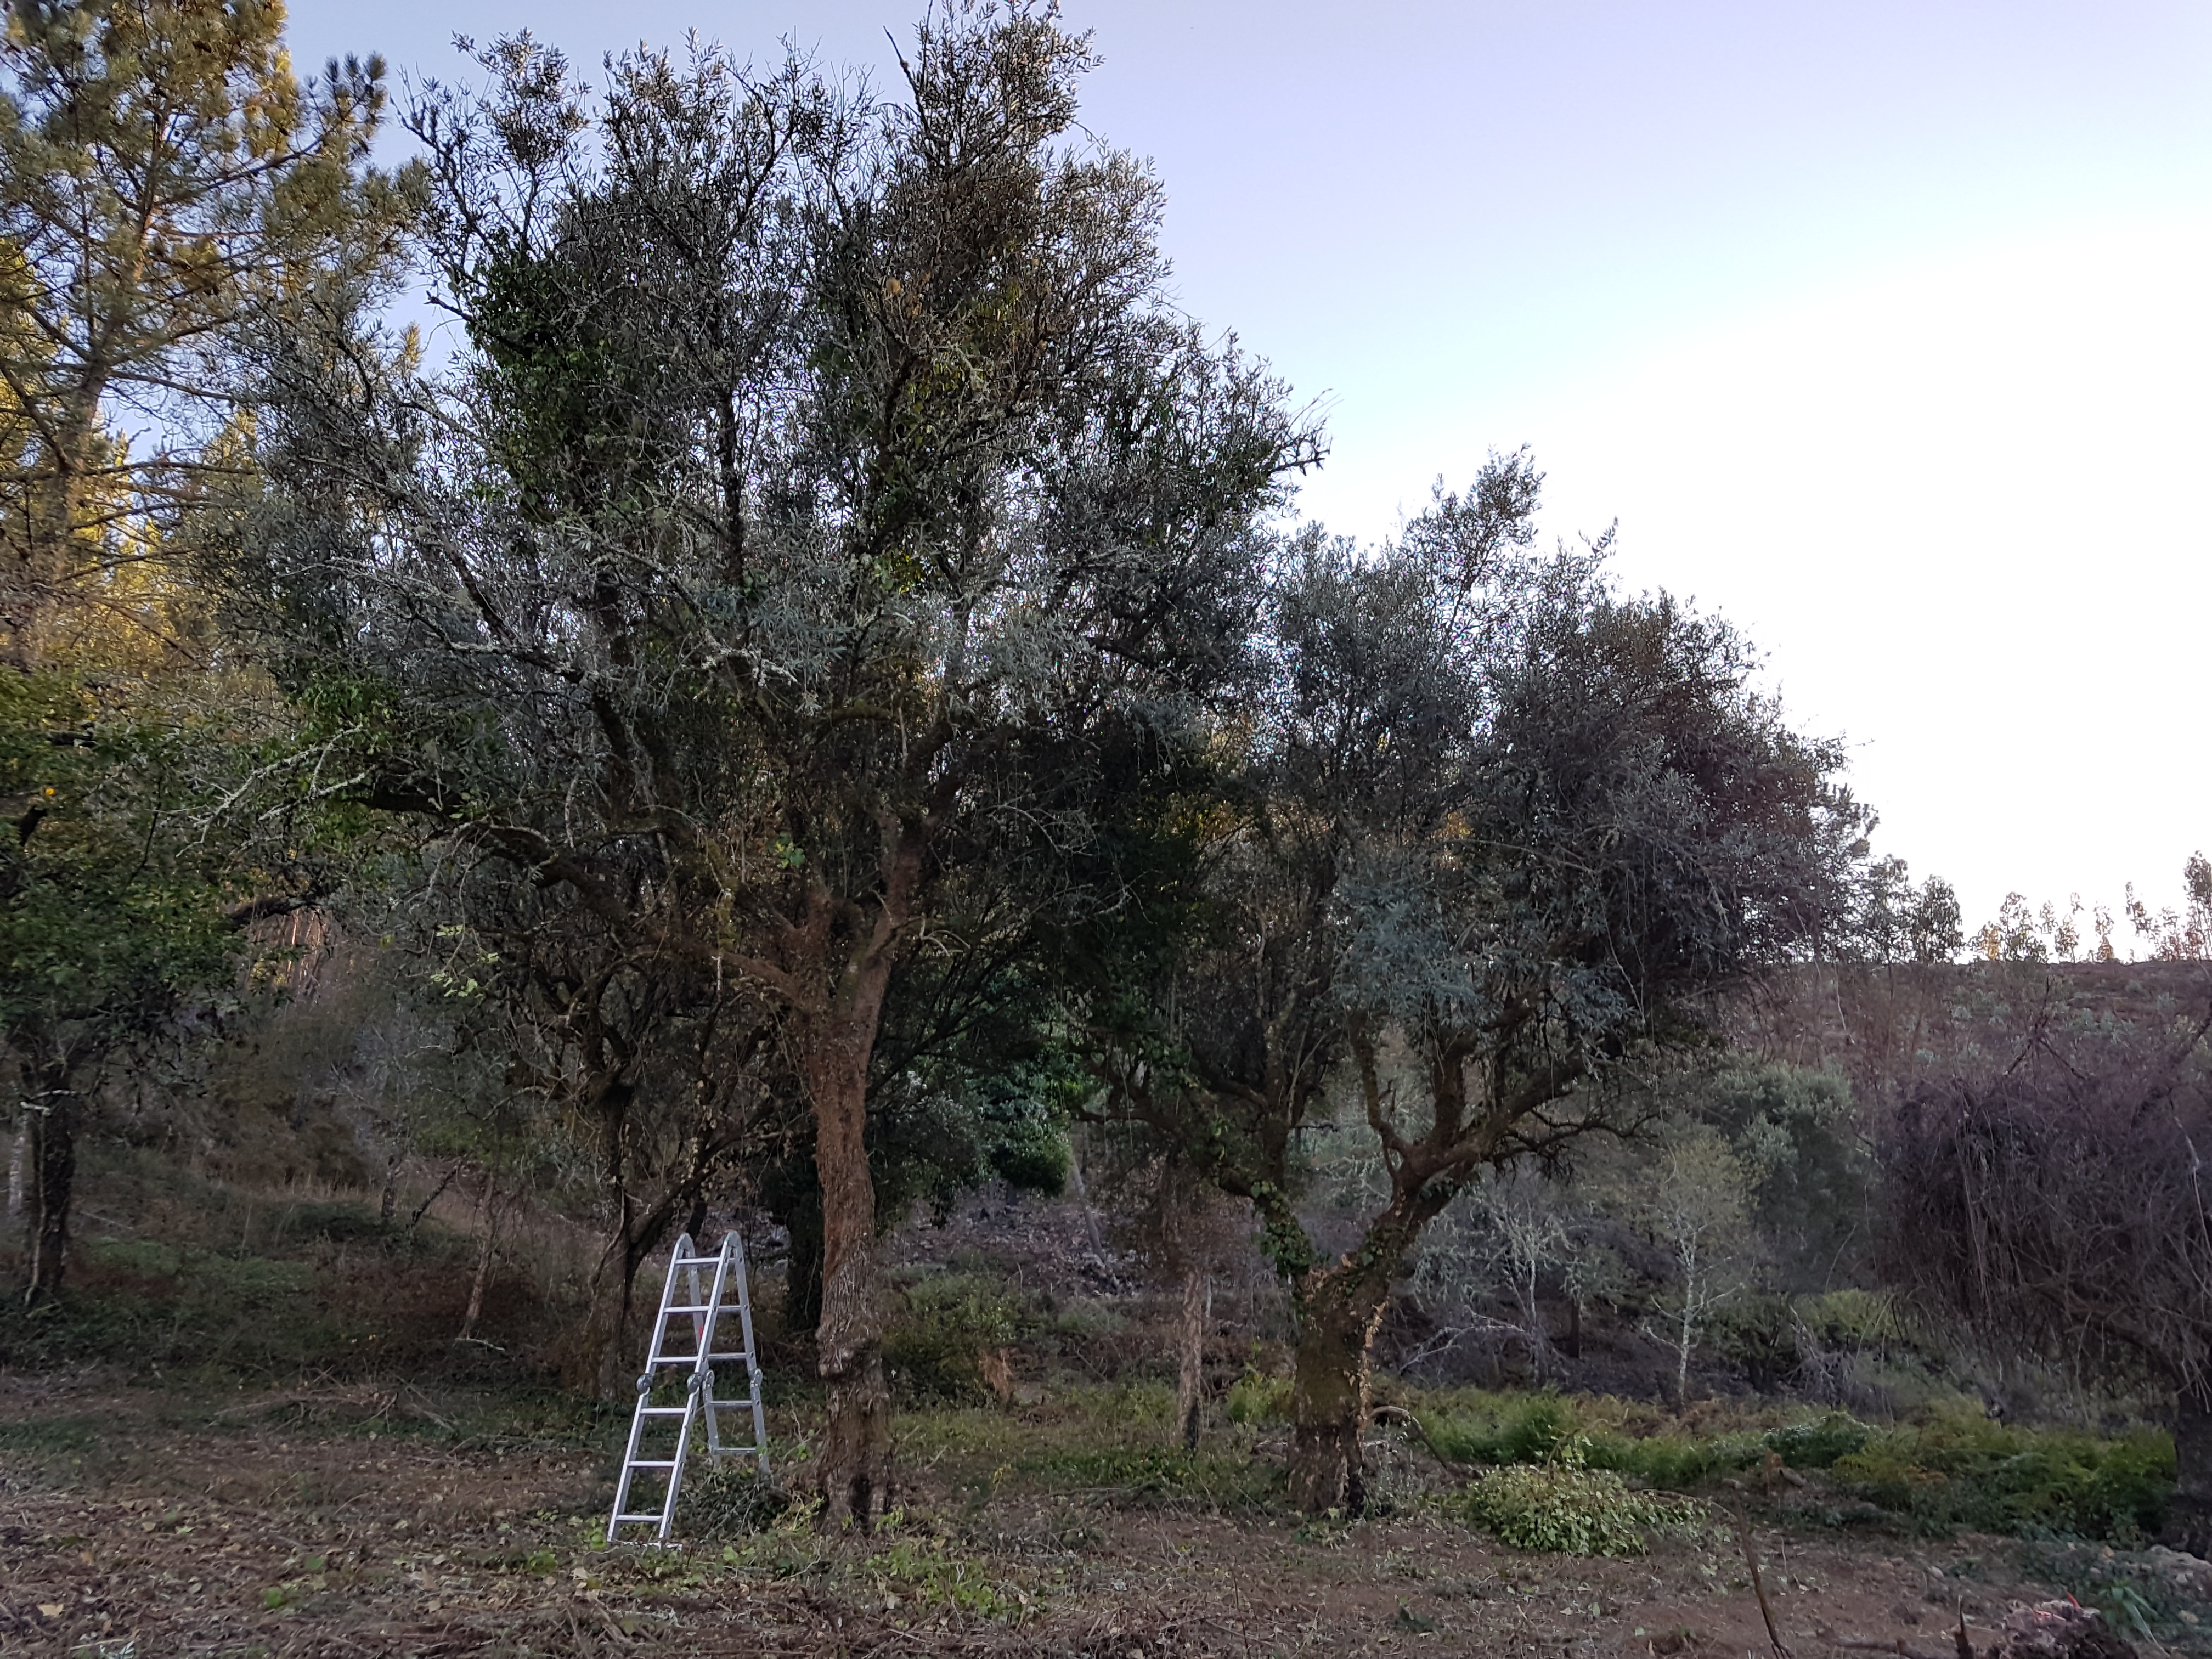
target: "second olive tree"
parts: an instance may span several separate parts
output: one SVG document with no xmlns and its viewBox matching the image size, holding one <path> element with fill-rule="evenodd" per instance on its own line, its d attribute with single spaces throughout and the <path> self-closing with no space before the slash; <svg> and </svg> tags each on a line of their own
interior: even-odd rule
<svg viewBox="0 0 2212 1659">
<path fill-rule="evenodd" d="M 1650 1112 L 1639 1084 L 1674 1054 L 1716 1042 L 1708 1002 L 1753 963 L 1808 951 L 1844 917 L 1865 816 L 1837 785 L 1838 750 L 1796 735 L 1750 682 L 1754 662 L 1733 631 L 1662 599 L 1624 599 L 1606 585 L 1596 553 L 1536 558 L 1527 550 L 1540 477 L 1521 455 L 1493 459 L 1466 496 L 1447 495 L 1373 555 L 1311 537 L 1279 565 L 1271 599 L 1268 672 L 1225 762 L 1223 803 L 1171 822 L 1162 889 L 1190 918 L 1181 932 L 1103 951 L 1077 1002 L 1103 1088 L 1100 1111 L 1140 1121 L 1255 1207 L 1297 1310 L 1292 1496 L 1310 1510 L 1360 1507 L 1371 1343 L 1425 1226 L 1484 1169 L 1559 1157 L 1585 1134 L 1632 1132 Z M 1334 1257 L 1316 1248 L 1297 1203 L 1309 1140 L 1330 1121 L 1358 1124 L 1380 1152 L 1383 1197 L 1353 1249 Z"/>
</svg>

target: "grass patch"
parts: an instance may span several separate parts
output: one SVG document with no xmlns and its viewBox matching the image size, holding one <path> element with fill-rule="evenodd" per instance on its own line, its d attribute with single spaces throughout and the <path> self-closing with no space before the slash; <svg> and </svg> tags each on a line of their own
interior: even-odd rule
<svg viewBox="0 0 2212 1659">
<path fill-rule="evenodd" d="M 896 1536 L 887 1548 L 871 1553 L 857 1565 L 854 1574 L 880 1596 L 885 1611 L 895 1613 L 909 1605 L 918 1617 L 951 1611 L 996 1621 L 1016 1622 L 1027 1616 L 1037 1605 L 1028 1591 L 1002 1574 L 994 1574 L 988 1563 L 954 1547 L 947 1540 L 933 1536 Z"/>
<path fill-rule="evenodd" d="M 1249 1459 L 1205 1453 L 1191 1454 L 1166 1447 L 1080 1448 L 1056 1449 L 1020 1459 L 1012 1468 L 1051 1491 L 1100 1491 L 1121 1498 L 1163 1503 L 1196 1501 L 1218 1508 L 1256 1509 L 1273 1504 L 1284 1485 L 1282 1472 Z"/>
<path fill-rule="evenodd" d="M 714 1459 L 688 1474 L 679 1492 L 677 1530 L 684 1537 L 714 1541 L 750 1535 L 769 1530 L 793 1507 L 793 1500 L 750 1462 L 726 1456 Z"/>
</svg>

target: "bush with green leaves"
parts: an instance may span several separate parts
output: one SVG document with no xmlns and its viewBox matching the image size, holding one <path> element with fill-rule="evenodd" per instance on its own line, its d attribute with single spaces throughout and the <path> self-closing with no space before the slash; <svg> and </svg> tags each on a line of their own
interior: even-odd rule
<svg viewBox="0 0 2212 1659">
<path fill-rule="evenodd" d="M 1961 1408 L 1932 1414 L 1925 1422 L 1871 1433 L 1863 1446 L 1833 1459 L 1830 1475 L 1839 1489 L 1894 1515 L 1914 1531 L 1940 1533 L 1960 1528 L 2032 1536 L 2072 1536 L 2134 1542 L 2158 1531 L 2174 1487 L 2175 1462 L 2170 1437 L 2144 1429 L 2112 1438 L 2079 1431 L 2013 1426 Z"/>
<path fill-rule="evenodd" d="M 1225 1411 L 1230 1420 L 1241 1425 L 1285 1425 L 1292 1420 L 1292 1381 L 1288 1376 L 1268 1376 L 1249 1369 L 1230 1386 L 1225 1401 Z"/>
<path fill-rule="evenodd" d="M 1527 1551 L 1594 1556 L 1630 1556 L 1646 1553 L 1649 1534 L 1692 1526 L 1702 1513 L 1698 1504 L 1632 1489 L 1620 1473 L 1588 1467 L 1579 1442 L 1569 1441 L 1547 1462 L 1492 1468 L 1454 1502 L 1460 1516 L 1510 1547 Z"/>
<path fill-rule="evenodd" d="M 1705 1436 L 1627 1433 L 1591 1419 L 1604 1409 L 1548 1394 L 1519 1399 L 1476 1396 L 1421 1419 L 1430 1442 L 1448 1460 L 1514 1468 L 1547 1466 L 1571 1444 L 1581 1468 L 1674 1492 L 1692 1491 L 1763 1465 L 1771 1455 L 1792 1469 L 1826 1472 L 1829 1489 L 1846 1504 L 1832 1508 L 1835 1518 L 1880 1514 L 1911 1532 L 1942 1532 L 1959 1528 L 2028 1536 L 2069 1536 L 2131 1542 L 2156 1531 L 2172 1490 L 2174 1463 L 2170 1437 L 2146 1429 L 2110 1437 L 2065 1428 L 2014 1426 L 1990 1419 L 1966 1403 L 1930 1411 L 1916 1422 L 1881 1428 L 1836 1410 L 1774 1427 Z"/>
</svg>

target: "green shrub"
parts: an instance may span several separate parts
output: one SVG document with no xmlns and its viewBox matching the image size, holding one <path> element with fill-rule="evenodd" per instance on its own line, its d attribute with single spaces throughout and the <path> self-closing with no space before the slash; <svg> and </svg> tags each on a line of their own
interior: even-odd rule
<svg viewBox="0 0 2212 1659">
<path fill-rule="evenodd" d="M 1684 1492 L 1760 1466 L 1772 1455 L 1793 1468 L 1827 1471 L 1836 1492 L 1869 1517 L 1881 1511 L 1915 1532 L 1963 1528 L 2033 1536 L 2092 1537 L 2127 1543 L 2156 1530 L 2172 1483 L 2173 1455 L 2166 1437 L 2145 1431 L 2115 1439 L 2067 1430 L 2021 1428 L 1993 1421 L 1967 1404 L 1929 1412 L 1918 1425 L 1880 1430 L 1838 1410 L 1765 1431 L 1698 1437 L 1665 1432 L 1644 1435 L 1583 1426 L 1592 1407 L 1541 1394 L 1523 1398 L 1460 1395 L 1443 1411 L 1424 1415 L 1424 1425 L 1437 1449 L 1452 1461 L 1513 1467 L 1547 1463 L 1571 1439 L 1582 1468 L 1653 1487 Z"/>
<path fill-rule="evenodd" d="M 1282 1424 L 1292 1420 L 1292 1381 L 1288 1376 L 1267 1376 L 1249 1370 L 1231 1386 L 1225 1400 L 1226 1414 L 1234 1424 L 1251 1425 Z"/>
<path fill-rule="evenodd" d="M 1961 1527 L 1992 1532 L 2104 1538 L 2127 1543 L 2156 1531 L 2172 1489 L 2175 1466 L 2170 1439 L 2144 1430 L 2114 1440 L 2073 1431 L 2019 1429 L 1960 1408 L 1916 1425 L 1871 1434 L 1862 1448 L 1835 1458 L 1830 1472 L 1840 1488 L 1900 1517 L 1917 1530 L 1939 1532 Z"/>
<path fill-rule="evenodd" d="M 940 1273 L 921 1279 L 904 1291 L 904 1309 L 884 1336 L 884 1358 L 895 1389 L 908 1401 L 961 1402 L 978 1400 L 985 1395 L 979 1364 L 981 1354 L 1014 1341 L 1018 1328 L 1016 1306 L 997 1283 L 977 1274 Z"/>
<path fill-rule="evenodd" d="M 1691 1504 L 1631 1490 L 1619 1473 L 1586 1467 L 1578 1447 L 1570 1442 L 1553 1461 L 1539 1464 L 1502 1467 L 1488 1472 L 1455 1502 L 1461 1516 L 1510 1547 L 1528 1551 L 1593 1556 L 1626 1556 L 1644 1553 L 1649 1532 L 1689 1525 L 1698 1513 Z"/>
<path fill-rule="evenodd" d="M 1841 1457 L 1862 1451 L 1872 1437 L 1874 1431 L 1844 1412 L 1832 1412 L 1822 1417 L 1772 1431 L 1764 1437 L 1766 1446 L 1781 1455 L 1785 1464 L 1795 1468 L 1826 1469 L 1832 1467 Z"/>
<path fill-rule="evenodd" d="M 1535 1462 L 1549 1458 L 1577 1436 L 1582 1425 L 1570 1401 L 1546 1393 L 1490 1407 L 1442 1413 L 1423 1422 L 1432 1444 L 1441 1455 L 1455 1462 L 1507 1464 Z"/>
</svg>

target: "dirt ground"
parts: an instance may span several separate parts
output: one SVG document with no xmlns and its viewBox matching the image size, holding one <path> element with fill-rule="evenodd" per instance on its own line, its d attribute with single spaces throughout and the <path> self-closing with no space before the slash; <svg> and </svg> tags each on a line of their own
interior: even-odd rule
<svg viewBox="0 0 2212 1659">
<path fill-rule="evenodd" d="M 0 1651 L 138 1659 L 169 1655 L 1029 1654 L 1132 1656 L 1767 1654 L 1770 1649 L 1735 1535 L 1720 1526 L 1626 1561 L 1524 1555 L 1500 1548 L 1419 1499 L 1415 1453 L 1378 1446 L 1379 1486 L 1400 1492 L 1393 1516 L 1337 1527 L 1305 1524 L 1267 1505 L 1218 1504 L 1053 1474 L 1023 1446 L 1049 1443 L 1052 1406 L 1012 1424 L 980 1413 L 909 1416 L 904 1513 L 892 1530 L 832 1546 L 799 1526 L 673 1549 L 600 1547 L 614 1429 L 532 1428 L 529 1410 L 490 1401 L 361 1385 L 254 1394 L 157 1390 L 52 1374 L 0 1381 Z M 2008 1608 L 2058 1593 L 2028 1571 L 2029 1547 L 1978 1536 L 1929 1543 L 1828 1531 L 1754 1506 L 1752 1530 L 1783 1638 L 1801 1659 L 1852 1640 L 1949 1656 L 1959 1616 L 1978 1640 Z"/>
</svg>

